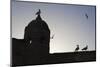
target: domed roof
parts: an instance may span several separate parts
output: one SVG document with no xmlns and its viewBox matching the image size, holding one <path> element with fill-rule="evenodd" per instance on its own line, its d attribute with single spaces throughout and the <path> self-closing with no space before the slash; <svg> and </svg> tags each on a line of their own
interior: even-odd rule
<svg viewBox="0 0 100 67">
<path fill-rule="evenodd" d="M 32 29 L 39 30 L 43 30 L 50 31 L 48 26 L 46 22 L 43 20 L 42 19 L 40 15 L 38 15 L 35 20 L 33 20 L 29 23 L 27 27 L 31 29 L 32 31 Z"/>
</svg>

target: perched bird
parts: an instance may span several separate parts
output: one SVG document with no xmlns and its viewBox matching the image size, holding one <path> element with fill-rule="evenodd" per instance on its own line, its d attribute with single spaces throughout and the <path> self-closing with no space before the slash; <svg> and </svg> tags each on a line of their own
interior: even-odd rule
<svg viewBox="0 0 100 67">
<path fill-rule="evenodd" d="M 83 50 L 87 50 L 88 49 L 88 45 L 82 49 Z"/>
<path fill-rule="evenodd" d="M 85 15 L 88 20 L 88 16 L 86 12 Z"/>
<path fill-rule="evenodd" d="M 54 33 L 51 38 L 50 36 L 51 39 L 55 38 L 54 37 Z"/>
<path fill-rule="evenodd" d="M 78 44 L 75 50 L 76 51 L 80 50 L 79 49 L 79 45 Z"/>
<path fill-rule="evenodd" d="M 40 15 L 41 14 L 41 10 L 39 8 L 39 10 L 36 14 L 36 15 Z"/>
</svg>

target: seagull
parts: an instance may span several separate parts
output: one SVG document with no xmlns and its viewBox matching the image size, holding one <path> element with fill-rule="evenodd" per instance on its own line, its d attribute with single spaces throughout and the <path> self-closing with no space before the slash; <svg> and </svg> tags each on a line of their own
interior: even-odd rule
<svg viewBox="0 0 100 67">
<path fill-rule="evenodd" d="M 76 51 L 80 50 L 79 49 L 79 45 L 78 44 L 75 50 Z"/>
<path fill-rule="evenodd" d="M 40 15 L 41 14 L 41 10 L 39 8 L 39 10 L 36 14 L 36 15 Z"/>
<path fill-rule="evenodd" d="M 51 38 L 52 40 L 54 37 L 54 33 Z"/>
<path fill-rule="evenodd" d="M 88 49 L 88 45 L 82 49 L 83 50 L 87 50 Z"/>
<path fill-rule="evenodd" d="M 88 17 L 87 12 L 85 15 L 88 20 Z"/>
</svg>

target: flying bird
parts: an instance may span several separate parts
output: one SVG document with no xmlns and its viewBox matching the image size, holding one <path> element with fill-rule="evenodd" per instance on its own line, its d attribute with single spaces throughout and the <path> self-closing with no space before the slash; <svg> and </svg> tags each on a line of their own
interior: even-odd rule
<svg viewBox="0 0 100 67">
<path fill-rule="evenodd" d="M 87 50 L 88 49 L 88 45 L 82 49 L 83 50 Z"/>
<path fill-rule="evenodd" d="M 51 38 L 50 36 L 51 39 L 55 38 L 54 37 L 54 33 Z"/>
<path fill-rule="evenodd" d="M 86 12 L 85 15 L 88 20 L 88 16 Z"/>
<path fill-rule="evenodd" d="M 76 51 L 80 50 L 79 49 L 79 45 L 78 44 L 75 50 Z"/>
<path fill-rule="evenodd" d="M 36 15 L 40 15 L 41 14 L 41 10 L 39 8 L 39 10 L 36 14 Z"/>
</svg>

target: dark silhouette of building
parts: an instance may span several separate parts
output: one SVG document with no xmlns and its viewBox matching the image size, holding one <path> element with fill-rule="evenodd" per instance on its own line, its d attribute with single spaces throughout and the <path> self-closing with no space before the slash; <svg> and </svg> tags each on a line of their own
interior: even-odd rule
<svg viewBox="0 0 100 67">
<path fill-rule="evenodd" d="M 41 13 L 40 8 L 39 11 L 35 14 L 37 15 L 36 19 L 32 20 L 25 28 L 24 35 L 24 39 L 20 39 L 12 38 L 12 64 L 11 66 L 13 67 L 16 66 L 33 65 L 42 64 L 47 64 L 62 63 L 66 63 L 64 62 L 69 63 L 74 62 L 95 61 L 96 59 L 96 51 L 79 52 L 79 47 L 77 44 L 77 48 L 74 50 L 78 51 L 78 52 L 62 53 L 58 53 L 50 54 L 49 51 L 50 34 L 50 30 L 46 22 L 42 19 L 40 15 Z M 54 35 L 53 36 L 54 38 Z"/>
<path fill-rule="evenodd" d="M 40 15 L 41 13 L 40 8 L 39 10 L 36 15 L 37 15 L 36 19 L 31 21 L 25 28 L 24 37 L 24 39 L 16 40 L 18 39 L 13 38 L 12 42 L 13 46 L 11 47 L 13 47 L 12 51 L 13 55 L 12 53 L 13 57 L 13 59 L 18 58 L 12 62 L 14 62 L 14 63 L 18 62 L 18 64 L 22 64 L 16 60 L 20 60 L 22 63 L 26 64 L 25 63 L 29 64 L 30 62 L 30 64 L 34 63 L 35 64 L 43 62 L 45 59 L 46 61 L 49 54 L 49 49 L 50 35 L 50 30 L 46 22 L 43 20 L 42 19 Z M 20 59 L 19 57 L 20 55 Z"/>
<path fill-rule="evenodd" d="M 27 47 L 26 49 L 27 51 L 26 55 L 27 54 L 30 56 L 34 57 L 34 59 L 41 60 L 39 59 L 45 57 L 49 55 L 49 49 L 50 35 L 50 31 L 48 26 L 44 20 L 43 21 L 40 15 L 40 13 L 39 13 L 36 18 L 36 19 L 31 21 L 25 28 L 24 40 L 25 40 Z"/>
</svg>

